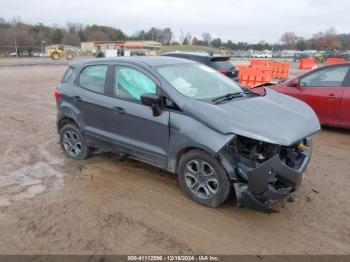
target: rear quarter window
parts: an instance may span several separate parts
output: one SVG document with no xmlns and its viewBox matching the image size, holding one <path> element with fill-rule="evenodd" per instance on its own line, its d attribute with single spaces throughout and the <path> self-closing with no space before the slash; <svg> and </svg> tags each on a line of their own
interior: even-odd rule
<svg viewBox="0 0 350 262">
<path fill-rule="evenodd" d="M 102 94 L 104 93 L 104 89 L 107 76 L 107 70 L 108 66 L 106 65 L 93 65 L 89 66 L 86 66 L 81 72 L 79 76 L 79 78 L 78 85 L 83 88 L 87 89 L 87 90 Z"/>
<path fill-rule="evenodd" d="M 73 74 L 74 70 L 74 68 L 70 67 L 65 71 L 65 72 L 61 80 L 61 83 L 65 83 L 66 82 L 70 79 Z"/>
<path fill-rule="evenodd" d="M 230 70 L 235 67 L 231 62 L 230 60 L 218 60 L 212 59 L 211 62 L 215 69 L 220 70 L 226 69 L 224 70 Z"/>
</svg>

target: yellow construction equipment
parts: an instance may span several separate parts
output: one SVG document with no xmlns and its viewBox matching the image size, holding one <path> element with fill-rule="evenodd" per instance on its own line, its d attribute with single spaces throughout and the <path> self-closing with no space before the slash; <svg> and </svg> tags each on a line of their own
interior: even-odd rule
<svg viewBox="0 0 350 262">
<path fill-rule="evenodd" d="M 54 60 L 58 60 L 61 58 L 65 58 L 68 60 L 72 60 L 73 58 L 73 53 L 69 50 L 63 45 L 52 45 L 47 51 L 47 56 L 52 58 Z"/>
</svg>

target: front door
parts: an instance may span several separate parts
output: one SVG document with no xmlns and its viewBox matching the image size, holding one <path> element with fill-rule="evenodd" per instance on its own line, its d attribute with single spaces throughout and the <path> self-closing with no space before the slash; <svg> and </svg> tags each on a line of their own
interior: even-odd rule
<svg viewBox="0 0 350 262">
<path fill-rule="evenodd" d="M 111 94 L 113 97 L 113 101 L 110 105 L 110 117 L 111 115 L 110 131 L 113 135 L 113 139 L 115 144 L 128 148 L 130 153 L 138 158 L 145 159 L 159 166 L 166 166 L 169 138 L 169 112 L 164 110 L 160 116 L 154 117 L 152 113 L 152 109 L 148 106 L 142 105 L 140 101 L 140 96 L 145 93 L 159 93 L 158 81 L 150 74 L 142 69 L 132 65 L 117 65 L 114 70 Z"/>
<path fill-rule="evenodd" d="M 284 93 L 300 99 L 312 107 L 319 118 L 322 124 L 338 124 L 339 121 L 340 105 L 344 87 L 343 86 L 343 82 L 350 67 L 341 65 L 323 68 L 322 68 L 300 78 L 300 84 L 296 87 L 286 87 Z"/>
</svg>

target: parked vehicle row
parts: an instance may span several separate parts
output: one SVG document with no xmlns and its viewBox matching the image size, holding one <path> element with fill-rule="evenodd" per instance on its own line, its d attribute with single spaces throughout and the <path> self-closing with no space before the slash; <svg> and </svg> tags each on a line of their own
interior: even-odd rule
<svg viewBox="0 0 350 262">
<path fill-rule="evenodd" d="M 300 59 L 304 58 L 308 58 L 312 57 L 319 63 L 325 63 L 328 57 L 329 58 L 342 58 L 347 61 L 350 61 L 350 54 L 348 53 L 335 52 L 325 51 L 317 51 L 313 52 L 301 52 L 295 53 L 293 57 L 293 61 L 296 62 L 300 61 Z"/>
<path fill-rule="evenodd" d="M 252 58 L 272 58 L 272 54 L 271 50 L 270 52 L 266 52 L 266 51 L 264 52 L 253 52 L 251 55 Z"/>
</svg>

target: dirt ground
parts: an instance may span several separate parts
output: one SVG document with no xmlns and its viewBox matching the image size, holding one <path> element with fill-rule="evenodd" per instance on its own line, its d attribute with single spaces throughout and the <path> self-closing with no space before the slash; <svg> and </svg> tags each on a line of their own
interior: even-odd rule
<svg viewBox="0 0 350 262">
<path fill-rule="evenodd" d="M 56 110 L 53 92 L 67 66 L 58 64 L 49 66 L 0 66 L 0 254 L 9 254 L 256 254 L 260 255 L 275 254 L 350 254 L 350 131 L 326 128 L 314 137 L 314 153 L 301 188 L 296 194 L 296 202 L 279 205 L 280 213 L 268 215 L 245 209 L 236 209 L 234 199 L 218 209 L 206 208 L 191 201 L 182 192 L 175 176 L 153 167 L 129 160 L 118 162 L 114 156 L 109 154 L 96 155 L 83 162 L 70 160 L 64 157 L 58 144 L 58 137 L 55 126 Z"/>
</svg>

